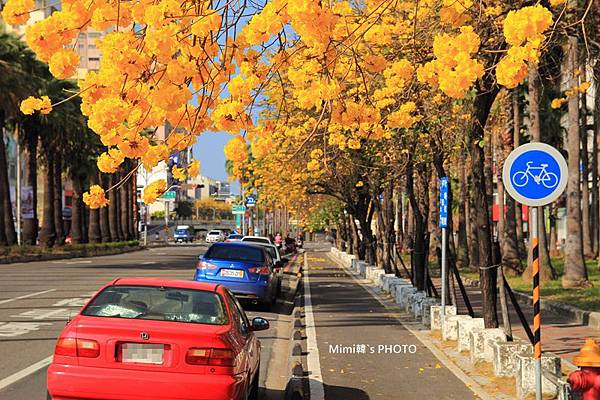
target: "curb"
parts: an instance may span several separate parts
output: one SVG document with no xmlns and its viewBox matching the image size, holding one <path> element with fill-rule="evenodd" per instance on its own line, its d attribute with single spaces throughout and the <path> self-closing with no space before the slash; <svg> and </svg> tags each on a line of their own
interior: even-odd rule
<svg viewBox="0 0 600 400">
<path fill-rule="evenodd" d="M 23 263 L 69 259 L 77 258 L 92 257 L 115 255 L 128 253 L 146 249 L 145 247 L 139 246 L 131 247 L 127 246 L 122 248 L 114 249 L 81 250 L 75 253 L 63 254 L 42 254 L 26 256 L 7 257 L 7 258 L 0 259 L 0 265 L 8 265 L 16 263 Z"/>
<path fill-rule="evenodd" d="M 596 329 L 600 329 L 600 312 L 596 312 L 583 310 L 567 304 L 555 301 L 542 299 L 540 306 L 541 310 L 552 312 L 568 318 L 568 322 L 590 327 Z M 514 295 L 521 304 L 526 305 L 530 305 L 534 302 L 532 296 L 519 291 L 513 290 Z M 465 284 L 474 287 L 479 287 L 479 281 L 468 278 L 464 278 Z"/>
<path fill-rule="evenodd" d="M 292 309 L 293 323 L 289 340 L 288 353 L 288 370 L 289 378 L 285 389 L 284 400 L 299 400 L 308 399 L 308 383 L 306 379 L 306 372 L 308 371 L 305 354 L 306 354 L 306 339 L 304 313 L 304 293 L 303 282 L 300 277 L 305 266 L 300 265 L 297 273 L 298 281 L 295 293 L 293 297 L 294 308 Z M 308 253 L 304 252 L 304 263 L 306 263 Z M 297 261 L 301 254 L 298 254 L 294 261 Z"/>
</svg>

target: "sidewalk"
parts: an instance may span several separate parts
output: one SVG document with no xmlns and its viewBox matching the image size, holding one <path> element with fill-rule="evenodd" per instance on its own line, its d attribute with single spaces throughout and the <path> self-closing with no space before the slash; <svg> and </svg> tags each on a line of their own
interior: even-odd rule
<svg viewBox="0 0 600 400">
<path fill-rule="evenodd" d="M 412 333 L 401 322 L 402 315 L 392 312 L 376 300 L 367 289 L 357 284 L 353 277 L 329 259 L 326 252 L 310 251 L 308 257 L 307 278 L 305 282 L 310 288 L 321 374 L 324 386 L 325 400 L 356 400 L 379 399 L 386 400 L 403 399 L 456 399 L 465 400 L 478 398 L 467 385 L 448 368 Z"/>
<path fill-rule="evenodd" d="M 543 352 L 550 352 L 560 356 L 568 370 L 575 368 L 571 364 L 572 358 L 578 354 L 587 337 L 600 338 L 600 330 L 592 327 L 572 322 L 568 317 L 542 309 L 541 314 L 542 328 L 541 332 L 542 348 Z M 508 300 L 509 315 L 514 336 L 528 342 L 527 335 L 510 300 Z M 482 298 L 480 289 L 476 286 L 465 286 L 476 317 L 482 317 Z M 533 320 L 533 304 L 519 302 L 524 315 L 531 327 Z M 468 315 L 467 308 L 457 287 L 458 313 Z M 441 280 L 434 278 L 434 282 L 439 294 L 441 289 Z M 502 318 L 500 306 L 498 301 L 498 317 L 502 328 Z M 541 302 L 545 301 L 542 296 Z"/>
</svg>

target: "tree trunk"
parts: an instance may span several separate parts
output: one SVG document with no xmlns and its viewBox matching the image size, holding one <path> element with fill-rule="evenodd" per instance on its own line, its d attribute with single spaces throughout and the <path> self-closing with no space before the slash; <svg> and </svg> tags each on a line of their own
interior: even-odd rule
<svg viewBox="0 0 600 400">
<path fill-rule="evenodd" d="M 468 220 L 468 226 L 467 236 L 468 234 L 469 266 L 471 270 L 478 271 L 480 261 L 477 234 L 477 226 L 475 222 L 476 211 L 475 210 L 473 180 L 470 171 L 467 180 L 468 178 L 469 195 L 467 200 L 469 209 L 467 222 Z"/>
<path fill-rule="evenodd" d="M 108 207 L 104 207 L 99 210 L 99 222 L 101 235 L 101 239 L 103 243 L 111 242 L 112 238 L 111 235 L 109 219 L 109 212 Z M 101 186 L 106 190 L 108 187 L 108 178 L 105 174 L 99 173 L 99 181 Z"/>
<path fill-rule="evenodd" d="M 569 172 L 567 188 L 567 227 L 565 249 L 565 259 L 564 274 L 562 278 L 562 286 L 566 288 L 586 287 L 590 285 L 584 260 L 583 252 L 582 229 L 579 159 L 580 152 L 579 105 L 579 95 L 569 96 L 568 105 L 568 122 L 569 120 L 567 145 L 568 151 L 568 168 Z M 568 36 L 568 62 L 569 86 L 575 86 L 577 82 L 577 77 L 575 73 L 578 68 L 577 56 L 578 48 L 578 39 L 574 36 Z"/>
<path fill-rule="evenodd" d="M 351 240 L 351 249 L 352 253 L 358 256 L 361 261 L 365 259 L 364 253 L 361 254 L 360 247 L 360 243 L 359 245 L 360 240 L 354 216 L 352 214 L 348 214 L 348 224 L 350 232 Z"/>
<path fill-rule="evenodd" d="M 132 240 L 138 240 L 138 219 L 139 215 L 137 203 L 137 191 L 136 174 L 134 173 L 131 178 L 129 185 L 129 193 L 130 215 L 129 226 L 130 236 Z M 261 228 L 260 227 L 260 210 L 257 209 L 256 214 L 257 222 L 256 220 L 257 227 Z M 259 235 L 261 234 L 259 231 Z"/>
<path fill-rule="evenodd" d="M 582 234 L 584 258 L 589 259 L 594 258 L 592 242 L 590 204 L 589 174 L 588 135 L 588 120 L 587 97 L 586 93 L 581 95 L 581 157 L 582 189 L 581 193 L 582 199 Z M 585 57 L 581 62 L 582 80 L 586 81 L 586 68 Z"/>
<path fill-rule="evenodd" d="M 596 216 L 592 222 L 595 229 L 594 239 L 595 247 L 594 249 L 600 260 L 600 184 L 598 181 L 600 177 L 600 162 L 598 153 L 600 150 L 600 90 L 599 86 L 600 78 L 600 62 L 596 62 L 594 69 L 594 80 L 596 83 L 594 106 L 594 143 L 592 163 L 594 176 L 593 181 L 593 207 Z"/>
<path fill-rule="evenodd" d="M 484 150 L 479 144 L 484 136 L 484 130 L 490 110 L 498 92 L 498 88 L 489 82 L 483 82 L 489 84 L 487 88 L 481 88 L 475 98 L 471 128 L 469 135 L 471 147 L 471 173 L 473 181 L 474 206 L 475 212 L 473 216 L 477 230 L 477 240 L 479 247 L 479 270 L 483 302 L 483 316 L 486 328 L 497 328 L 498 324 L 496 298 L 496 281 L 497 271 L 493 268 L 489 268 L 492 264 L 492 235 L 487 198 L 488 193 L 484 173 Z"/>
<path fill-rule="evenodd" d="M 558 240 L 557 235 L 557 208 L 556 204 L 550 204 L 549 209 L 549 222 L 550 226 L 549 239 L 549 250 L 550 256 L 556 257 L 560 256 L 560 251 L 558 250 L 557 243 Z"/>
<path fill-rule="evenodd" d="M 130 216 L 129 213 L 130 209 L 129 204 L 129 192 L 127 186 L 129 180 L 122 183 L 121 187 L 119 188 L 120 206 L 120 219 L 122 236 L 123 240 L 127 241 L 131 239 L 129 235 L 129 220 Z M 122 174 L 122 178 L 124 178 L 127 172 L 125 169 Z"/>
<path fill-rule="evenodd" d="M 514 150 L 520 146 L 522 117 L 520 96 L 518 90 L 514 89 L 512 92 L 513 116 L 514 120 L 513 133 L 513 142 Z M 524 241 L 523 220 L 523 213 L 522 204 L 515 202 L 516 233 L 518 254 L 519 254 L 519 259 L 525 259 L 527 252 Z"/>
<path fill-rule="evenodd" d="M 411 204 L 410 199 L 407 199 L 406 214 L 405 221 L 406 219 L 406 229 L 404 237 L 404 243 L 403 247 L 405 251 L 411 252 L 414 248 L 414 212 Z M 408 198 L 408 187 L 406 191 Z"/>
<path fill-rule="evenodd" d="M 534 65 L 530 65 L 529 72 L 529 81 L 528 85 L 529 91 L 528 101 L 530 128 L 532 138 L 532 142 L 542 142 L 540 118 L 540 80 L 538 68 Z M 540 281 L 545 282 L 556 277 L 556 272 L 552 265 L 548 250 L 547 241 L 544 207 L 538 207 L 538 227 L 540 267 Z M 528 257 L 528 265 L 522 276 L 526 282 L 530 282 L 532 278 L 532 267 L 531 262 L 532 258 L 530 253 Z"/>
<path fill-rule="evenodd" d="M 23 151 L 24 164 L 25 166 L 23 180 L 25 186 L 31 187 L 32 198 L 31 201 L 33 213 L 33 218 L 22 219 L 22 242 L 26 245 L 37 245 L 39 223 L 37 213 L 37 157 L 38 135 L 35 130 L 28 128 L 21 131 L 24 135 L 25 143 Z"/>
<path fill-rule="evenodd" d="M 53 196 L 54 206 L 54 216 L 56 235 L 56 245 L 61 246 L 65 244 L 65 232 L 62 212 L 63 208 L 62 196 L 63 198 L 62 171 L 62 158 L 59 152 L 55 153 L 53 168 L 54 168 L 53 174 L 54 184 Z"/>
<path fill-rule="evenodd" d="M 441 233 L 438 226 L 439 220 L 439 180 L 437 174 L 431 174 L 429 182 L 429 203 L 428 207 L 429 211 L 428 216 L 428 231 L 429 233 L 428 254 L 436 257 L 435 265 L 441 265 Z"/>
<path fill-rule="evenodd" d="M 17 243 L 17 239 L 13 215 L 13 210 L 10 195 L 10 189 L 8 175 L 8 168 L 6 148 L 4 140 L 4 134 L 5 118 L 4 111 L 0 109 L 0 199 L 1 203 L 0 206 L 3 210 L 3 217 L 4 233 L 3 237 L 0 237 L 0 242 L 4 242 L 4 237 L 7 244 L 9 245 L 13 245 Z"/>
<path fill-rule="evenodd" d="M 404 241 L 404 227 L 403 222 L 405 216 L 403 212 L 403 201 L 404 201 L 402 188 L 400 189 L 399 185 L 395 185 L 394 191 L 395 205 L 396 234 L 395 243 L 396 248 L 394 251 L 394 256 L 401 254 Z"/>
<path fill-rule="evenodd" d="M 459 178 L 460 192 L 460 197 L 458 211 L 458 235 L 457 258 L 457 262 L 458 266 L 465 268 L 469 266 L 469 251 L 467 237 L 467 210 L 469 209 L 468 200 L 468 188 L 466 168 L 467 168 L 464 150 L 462 150 L 460 155 L 458 168 L 460 174 Z"/>
<path fill-rule="evenodd" d="M 600 63 L 596 62 L 593 79 L 596 83 L 593 117 L 593 136 L 591 156 L 592 182 L 592 207 L 591 218 L 593 251 L 596 256 L 600 255 L 600 219 L 599 186 L 598 182 L 599 176 L 599 169 L 600 165 L 598 159 L 598 153 L 600 149 L 600 89 L 598 84 L 600 81 Z"/>
<path fill-rule="evenodd" d="M 121 241 L 118 216 L 119 216 L 118 211 L 119 198 L 118 197 L 118 190 L 114 189 L 108 192 L 108 197 L 109 201 L 108 210 L 109 228 L 111 239 L 112 241 L 117 242 Z M 112 187 L 116 183 L 115 174 L 109 174 L 109 186 Z M 147 216 L 148 220 L 149 222 L 149 216 Z"/>
<path fill-rule="evenodd" d="M 426 289 L 427 266 L 427 221 L 429 201 L 428 200 L 428 191 L 429 177 L 426 168 L 422 163 L 413 168 L 412 161 L 409 161 L 406 174 L 407 180 L 407 190 L 409 199 L 414 216 L 414 248 L 411 256 L 413 269 L 413 283 L 420 292 Z"/>
<path fill-rule="evenodd" d="M 54 171 L 54 151 L 47 149 L 46 160 L 43 179 L 44 183 L 43 206 L 42 224 L 40 232 L 40 244 L 46 247 L 50 247 L 54 246 L 56 239 L 56 234 L 54 208 L 54 192 L 55 188 Z"/>
<path fill-rule="evenodd" d="M 72 207 L 71 228 L 71 239 L 73 244 L 83 243 L 83 235 L 82 231 L 83 227 L 83 218 L 84 206 L 82 200 L 83 194 L 83 190 L 79 176 L 77 174 L 71 173 L 71 179 L 73 187 Z"/>
<path fill-rule="evenodd" d="M 513 131 L 515 124 L 514 120 L 515 116 L 514 108 L 512 102 L 508 104 L 508 116 L 507 127 L 503 132 L 502 136 L 499 141 L 498 172 L 497 177 L 500 183 L 502 192 L 506 206 L 506 215 L 503 221 L 503 229 L 499 229 L 499 235 L 501 241 L 502 265 L 510 271 L 513 276 L 515 273 L 521 274 L 523 270 L 519 256 L 518 244 L 516 230 L 516 203 L 510 196 L 506 196 L 504 192 L 504 186 L 502 180 L 502 172 L 505 160 L 508 155 L 513 149 L 514 138 Z"/>
</svg>

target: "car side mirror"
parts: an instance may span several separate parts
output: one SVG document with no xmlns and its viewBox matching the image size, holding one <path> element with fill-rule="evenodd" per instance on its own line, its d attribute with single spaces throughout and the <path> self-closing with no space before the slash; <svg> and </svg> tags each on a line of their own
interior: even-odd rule
<svg viewBox="0 0 600 400">
<path fill-rule="evenodd" d="M 269 321 L 261 317 L 256 317 L 252 319 L 251 327 L 251 331 L 260 331 L 269 329 L 270 327 Z"/>
</svg>

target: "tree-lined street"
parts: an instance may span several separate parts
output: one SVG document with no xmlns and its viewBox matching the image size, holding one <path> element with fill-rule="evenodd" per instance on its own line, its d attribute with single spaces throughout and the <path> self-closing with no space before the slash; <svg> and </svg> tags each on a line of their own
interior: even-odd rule
<svg viewBox="0 0 600 400">
<path fill-rule="evenodd" d="M 192 278 L 198 257 L 208 248 L 203 246 L 178 246 L 162 247 L 115 256 L 17 264 L 1 267 L 3 279 L 0 285 L 0 352 L 4 355 L 0 368 L 0 398 L 9 400 L 41 400 L 46 398 L 46 368 L 53 353 L 57 337 L 69 318 L 77 313 L 83 304 L 103 285 L 118 277 L 160 277 L 188 280 Z M 276 358 L 283 357 L 287 345 L 291 324 L 289 303 L 281 301 L 273 312 L 266 312 L 250 307 L 249 316 L 258 315 L 268 318 L 272 329 L 260 334 L 263 347 L 261 386 L 270 390 L 263 399 L 278 399 L 288 381 Z M 270 370 L 269 365 L 275 365 L 275 370 Z M 278 350 L 277 354 L 272 353 L 273 349 Z M 270 387 L 264 384 L 268 379 Z"/>
</svg>

